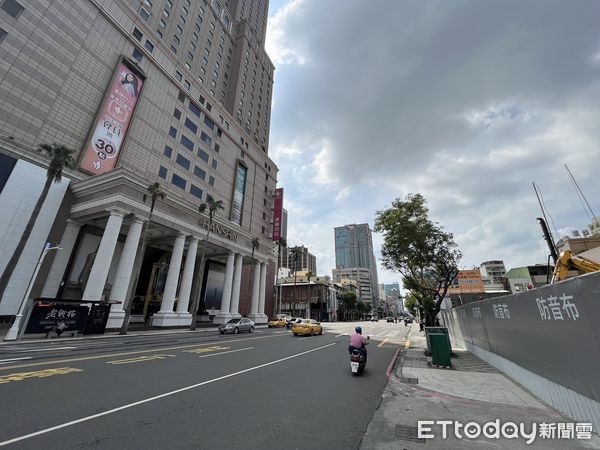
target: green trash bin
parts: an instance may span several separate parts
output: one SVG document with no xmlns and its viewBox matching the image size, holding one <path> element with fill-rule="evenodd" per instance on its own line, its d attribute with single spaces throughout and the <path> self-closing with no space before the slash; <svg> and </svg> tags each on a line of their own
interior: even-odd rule
<svg viewBox="0 0 600 450">
<path fill-rule="evenodd" d="M 429 332 L 429 339 L 431 347 L 432 365 L 446 367 L 451 367 L 451 349 L 448 343 L 447 335 L 443 333 L 437 333 Z"/>
</svg>

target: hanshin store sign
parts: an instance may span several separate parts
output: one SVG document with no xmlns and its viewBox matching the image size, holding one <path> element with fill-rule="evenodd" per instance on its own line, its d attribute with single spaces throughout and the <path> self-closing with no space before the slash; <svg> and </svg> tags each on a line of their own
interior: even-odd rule
<svg viewBox="0 0 600 450">
<path fill-rule="evenodd" d="M 81 170 L 93 175 L 97 175 L 108 172 L 114 169 L 119 157 L 122 145 L 135 110 L 145 79 L 137 70 L 133 70 L 125 60 L 121 59 L 114 74 L 93 127 L 93 132 L 91 132 L 85 145 L 82 159 L 80 165 Z"/>
<path fill-rule="evenodd" d="M 282 238 L 281 232 L 283 208 L 283 188 L 277 188 L 275 191 L 273 224 L 272 241 L 278 241 Z"/>
</svg>

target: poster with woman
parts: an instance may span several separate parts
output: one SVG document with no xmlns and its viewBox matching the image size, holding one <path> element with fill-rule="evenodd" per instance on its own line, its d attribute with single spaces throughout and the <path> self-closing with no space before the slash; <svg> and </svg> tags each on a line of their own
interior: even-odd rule
<svg viewBox="0 0 600 450">
<path fill-rule="evenodd" d="M 109 88 L 103 100 L 102 106 L 89 139 L 85 147 L 80 169 L 93 175 L 101 174 L 113 170 L 117 162 L 123 141 L 135 110 L 144 81 L 142 77 L 130 69 L 125 63 L 121 63 L 115 73 Z"/>
</svg>

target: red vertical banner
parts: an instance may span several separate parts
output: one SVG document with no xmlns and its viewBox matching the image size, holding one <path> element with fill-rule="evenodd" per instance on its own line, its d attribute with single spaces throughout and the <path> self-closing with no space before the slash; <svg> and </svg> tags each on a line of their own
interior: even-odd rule
<svg viewBox="0 0 600 450">
<path fill-rule="evenodd" d="M 93 175 L 98 175 L 113 170 L 118 159 L 124 138 L 131 121 L 144 81 L 142 77 L 129 68 L 125 63 L 121 63 L 118 67 L 103 101 L 101 109 L 84 149 L 83 157 L 80 164 L 80 170 Z"/>
<path fill-rule="evenodd" d="M 274 207 L 273 227 L 272 238 L 273 241 L 279 241 L 281 238 L 281 232 L 283 208 L 283 188 L 278 188 L 275 190 Z"/>
</svg>

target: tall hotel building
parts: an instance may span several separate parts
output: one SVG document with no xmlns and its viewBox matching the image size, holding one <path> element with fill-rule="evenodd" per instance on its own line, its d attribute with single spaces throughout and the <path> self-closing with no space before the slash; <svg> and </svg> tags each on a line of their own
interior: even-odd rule
<svg viewBox="0 0 600 450">
<path fill-rule="evenodd" d="M 379 295 L 379 288 L 376 262 L 373 249 L 372 234 L 370 227 L 366 224 L 352 224 L 334 228 L 336 268 L 333 271 L 333 277 L 334 281 L 338 281 L 344 278 L 349 278 L 355 280 L 360 284 L 359 289 L 362 302 L 363 301 L 377 306 Z"/>
<path fill-rule="evenodd" d="M 16 247 L 44 185 L 48 160 L 36 150 L 40 144 L 58 143 L 75 150 L 76 167 L 65 171 L 62 182 L 52 185 L 35 226 L 0 303 L 0 318 L 11 321 L 33 281 L 30 297 L 122 301 L 133 296 L 132 320 L 143 320 L 155 326 L 189 326 L 194 299 L 202 315 L 217 323 L 245 314 L 259 323 L 266 321 L 265 311 L 272 311 L 274 260 L 271 240 L 272 206 L 278 168 L 269 157 L 269 133 L 274 67 L 264 49 L 269 0 L 0 0 L 0 267 L 2 272 Z M 216 213 L 208 242 L 209 215 L 199 213 L 199 205 L 212 199 L 222 201 L 224 208 Z M 123 302 L 111 306 L 108 328 L 119 327 L 124 317 Z M 157 199 L 151 216 L 148 186 L 157 182 L 167 194 Z M 36 266 L 45 243 L 60 244 L 61 250 L 48 253 L 36 274 Z M 253 251 L 252 239 L 259 238 L 259 248 Z M 141 267 L 135 263 L 143 253 Z"/>
</svg>

